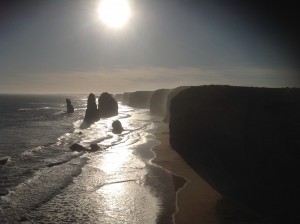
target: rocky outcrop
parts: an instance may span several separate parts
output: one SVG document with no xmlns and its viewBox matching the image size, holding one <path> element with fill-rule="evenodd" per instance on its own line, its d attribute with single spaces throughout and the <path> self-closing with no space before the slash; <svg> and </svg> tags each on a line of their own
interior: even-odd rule
<svg viewBox="0 0 300 224">
<path fill-rule="evenodd" d="M 167 123 L 169 122 L 170 116 L 170 105 L 172 100 L 177 94 L 186 89 L 190 87 L 186 86 L 181 86 L 179 87 L 178 87 L 174 89 L 173 88 L 169 94 L 168 94 L 167 98 L 166 111 L 165 116 L 163 121 Z"/>
<path fill-rule="evenodd" d="M 85 148 L 85 147 L 77 143 L 75 143 L 69 147 L 72 150 L 70 151 L 83 152 L 93 152 L 97 151 L 101 149 L 96 143 L 92 143 L 90 146 L 90 150 L 89 148 Z"/>
<path fill-rule="evenodd" d="M 98 110 L 101 118 L 106 118 L 118 115 L 118 104 L 116 100 L 112 97 L 112 95 L 106 92 L 105 92 L 101 94 L 98 100 Z"/>
<path fill-rule="evenodd" d="M 283 223 L 299 211 L 299 192 L 300 186 L 298 182 L 299 173 L 300 125 L 300 89 L 278 89 L 222 86 L 201 86 L 199 87 L 192 87 L 181 92 L 172 99 L 170 110 L 170 142 L 172 146 L 197 173 L 222 194 L 230 197 L 258 213 L 276 219 L 278 223 Z"/>
<path fill-rule="evenodd" d="M 143 109 L 146 109 L 150 107 L 150 100 L 153 93 L 153 91 L 137 91 L 129 94 L 129 100 L 128 105 L 132 107 Z"/>
<path fill-rule="evenodd" d="M 72 151 L 83 152 L 88 151 L 88 149 L 77 143 L 75 143 L 69 147 Z"/>
<path fill-rule="evenodd" d="M 71 105 L 71 100 L 67 98 L 66 100 L 67 106 L 67 113 L 74 113 L 74 108 L 72 104 Z"/>
<path fill-rule="evenodd" d="M 9 159 L 9 157 L 7 156 L 0 156 L 0 165 L 5 165 Z"/>
<path fill-rule="evenodd" d="M 168 94 L 172 91 L 169 89 L 160 89 L 155 91 L 151 97 L 150 102 L 150 111 L 151 115 L 154 115 L 165 116 L 167 109 L 167 98 Z"/>
<path fill-rule="evenodd" d="M 93 143 L 90 145 L 90 151 L 93 152 L 97 151 L 101 149 L 98 145 L 99 144 Z"/>
<path fill-rule="evenodd" d="M 4 196 L 8 194 L 9 194 L 9 190 L 6 188 L 0 188 L 0 196 Z"/>
<path fill-rule="evenodd" d="M 87 105 L 87 109 L 86 109 L 84 121 L 89 124 L 93 123 L 94 122 L 99 120 L 100 118 L 100 116 L 99 112 L 97 108 L 95 95 L 91 93 L 90 93 L 88 97 Z"/>
<path fill-rule="evenodd" d="M 112 126 L 113 130 L 111 131 L 115 134 L 121 134 L 123 131 L 124 130 L 120 121 L 119 120 L 115 120 L 114 122 L 113 120 Z"/>
</svg>

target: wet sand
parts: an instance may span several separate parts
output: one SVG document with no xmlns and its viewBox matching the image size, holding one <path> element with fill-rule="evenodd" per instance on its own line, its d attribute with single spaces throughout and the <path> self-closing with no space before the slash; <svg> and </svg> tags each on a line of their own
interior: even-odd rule
<svg viewBox="0 0 300 224">
<path fill-rule="evenodd" d="M 185 185 L 177 191 L 177 211 L 175 214 L 175 224 L 187 224 L 185 223 L 194 224 L 214 224 L 218 223 L 217 210 L 216 212 L 217 204 L 221 198 L 221 195 L 212 188 L 187 164 L 184 161 L 171 147 L 169 143 L 169 133 L 168 124 L 162 123 L 157 130 L 155 134 L 161 143 L 153 149 L 156 155 L 152 162 L 165 168 L 174 174 L 184 178 L 187 181 Z M 176 181 L 174 181 L 174 185 L 176 185 Z"/>
</svg>

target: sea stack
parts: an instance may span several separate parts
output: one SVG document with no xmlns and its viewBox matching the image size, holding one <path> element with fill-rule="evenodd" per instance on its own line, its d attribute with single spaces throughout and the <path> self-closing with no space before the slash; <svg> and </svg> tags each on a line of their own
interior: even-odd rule
<svg viewBox="0 0 300 224">
<path fill-rule="evenodd" d="M 112 95 L 106 92 L 105 92 L 101 94 L 98 100 L 98 111 L 101 117 L 103 118 L 107 118 L 118 115 L 118 104 L 116 100 L 114 99 Z"/>
<path fill-rule="evenodd" d="M 95 95 L 92 93 L 90 93 L 88 97 L 87 105 L 87 109 L 86 109 L 84 121 L 90 124 L 94 122 L 99 120 L 100 119 L 100 115 L 97 109 L 96 100 Z"/>
<path fill-rule="evenodd" d="M 71 100 L 67 98 L 66 100 L 67 106 L 67 113 L 74 113 L 74 108 L 72 104 L 71 105 Z"/>
</svg>

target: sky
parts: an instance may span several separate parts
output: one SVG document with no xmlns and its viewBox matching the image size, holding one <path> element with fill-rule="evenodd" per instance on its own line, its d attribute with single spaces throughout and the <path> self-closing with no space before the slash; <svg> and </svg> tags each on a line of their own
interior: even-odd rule
<svg viewBox="0 0 300 224">
<path fill-rule="evenodd" d="M 155 90 L 161 88 L 174 88 L 178 86 L 217 84 L 268 87 L 300 87 L 299 72 L 299 36 L 297 32 L 300 20 L 295 3 L 289 0 L 271 5 L 264 4 L 264 0 L 258 3 L 254 1 L 214 0 L 128 0 L 131 11 L 131 17 L 125 26 L 116 30 L 105 26 L 99 19 L 98 7 L 101 0 L 31 0 L 23 1 L 1 1 L 0 10 L 0 93 L 97 93 L 105 92 L 118 93 L 142 90 Z"/>
</svg>

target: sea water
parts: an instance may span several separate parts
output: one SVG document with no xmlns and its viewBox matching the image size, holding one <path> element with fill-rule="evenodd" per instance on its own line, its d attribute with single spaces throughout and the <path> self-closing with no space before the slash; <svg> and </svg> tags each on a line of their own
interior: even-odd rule
<svg viewBox="0 0 300 224">
<path fill-rule="evenodd" d="M 173 223 L 173 215 L 176 210 L 176 192 L 173 181 L 173 175 L 150 161 L 154 156 L 152 148 L 159 143 L 153 133 L 158 124 L 158 118 L 150 116 L 149 111 L 145 109 L 135 109 L 119 103 L 119 115 L 110 118 L 102 119 L 88 127 L 82 126 L 87 100 L 87 95 L 0 95 L 0 157 L 8 158 L 7 162 L 0 166 L 0 223 L 73 223 Z M 76 142 L 87 148 L 94 142 L 102 149 L 96 152 L 73 152 L 68 148 Z M 120 134 L 113 134 L 111 125 L 114 120 L 120 120 L 125 130 Z M 75 109 L 73 114 L 66 113 L 65 98 L 70 98 Z"/>
</svg>

